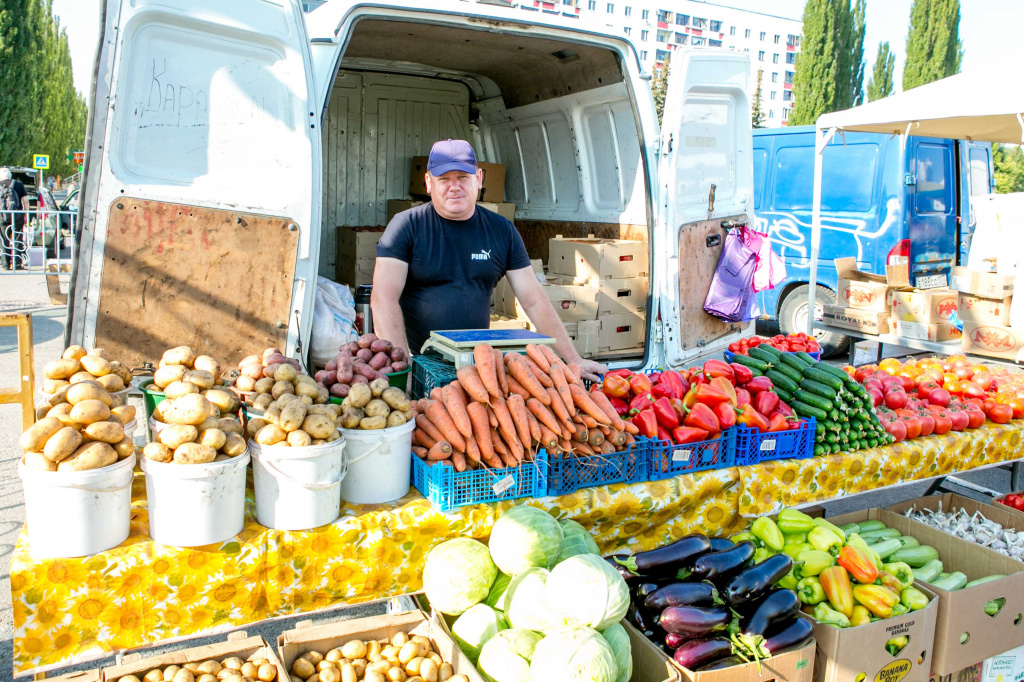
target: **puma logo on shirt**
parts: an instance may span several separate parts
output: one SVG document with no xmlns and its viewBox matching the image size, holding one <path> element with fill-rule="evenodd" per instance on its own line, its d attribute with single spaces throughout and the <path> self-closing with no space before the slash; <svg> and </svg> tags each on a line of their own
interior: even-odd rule
<svg viewBox="0 0 1024 682">
<path fill-rule="evenodd" d="M 489 251 L 480 250 L 482 251 L 479 253 L 475 253 L 471 254 L 471 260 L 490 260 L 491 255 Z"/>
</svg>

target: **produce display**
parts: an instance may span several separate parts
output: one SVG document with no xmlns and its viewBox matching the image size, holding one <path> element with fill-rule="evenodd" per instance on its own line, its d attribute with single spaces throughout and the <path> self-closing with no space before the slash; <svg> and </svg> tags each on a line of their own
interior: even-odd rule
<svg viewBox="0 0 1024 682">
<path fill-rule="evenodd" d="M 495 682 L 628 682 L 632 675 L 631 643 L 620 621 L 626 616 L 630 602 L 629 589 L 621 573 L 600 557 L 596 543 L 582 526 L 570 520 L 559 521 L 540 509 L 524 505 L 512 507 L 495 521 L 488 546 L 470 538 L 458 538 L 438 545 L 427 554 L 423 574 L 424 591 L 433 608 L 454 619 L 451 628 L 461 649 L 474 661 L 485 679 Z"/>
<path fill-rule="evenodd" d="M 348 343 L 340 348 L 337 357 L 327 362 L 326 369 L 316 372 L 315 378 L 318 383 L 328 387 L 331 394 L 344 399 L 355 384 L 367 384 L 376 379 L 387 379 L 388 374 L 409 369 L 408 359 L 403 348 L 393 346 L 392 342 L 379 338 L 371 333 L 361 335 L 357 341 Z"/>
<path fill-rule="evenodd" d="M 980 511 L 972 514 L 961 508 L 943 512 L 939 501 L 936 512 L 930 509 L 910 509 L 904 514 L 909 518 L 965 540 L 988 548 L 1018 561 L 1024 561 L 1024 533 L 1018 533 L 1015 529 L 1005 528 L 1000 524 L 985 517 Z"/>
<path fill-rule="evenodd" d="M 19 444 L 23 452 L 22 463 L 28 467 L 44 471 L 81 471 L 102 468 L 127 458 L 134 453 L 133 439 L 125 434 L 124 427 L 135 419 L 135 407 L 120 405 L 99 382 L 91 380 L 79 380 L 62 388 L 47 402 L 52 405 L 39 420 L 20 435 Z"/>
<path fill-rule="evenodd" d="M 1019 493 L 1012 493 L 996 499 L 995 502 L 1012 508 L 1018 511 L 1024 511 L 1024 497 Z"/>
<path fill-rule="evenodd" d="M 119 362 L 110 360 L 105 350 L 97 348 L 87 352 L 83 346 L 73 345 L 64 350 L 61 360 L 52 361 L 43 367 L 44 378 L 41 389 L 46 393 L 52 395 L 74 383 L 82 381 L 95 381 L 111 394 L 122 391 L 131 384 L 132 376 L 131 370 Z"/>
<path fill-rule="evenodd" d="M 292 362 L 273 362 L 262 366 L 264 375 L 262 378 L 255 380 L 253 392 L 245 395 L 246 405 L 256 410 L 268 410 L 271 404 L 287 394 L 297 396 L 305 405 L 326 404 L 330 397 L 327 389 L 320 385 L 311 377 L 301 372 Z M 261 366 L 251 360 L 244 368 L 253 373 Z M 275 355 L 265 356 L 270 360 L 276 359 Z M 250 375 L 244 375 L 236 381 L 236 387 L 242 378 Z M 257 356 L 249 356 L 248 360 Z"/>
<path fill-rule="evenodd" d="M 342 412 L 340 425 L 345 429 L 379 430 L 403 425 L 413 418 L 412 405 L 406 393 L 398 388 L 390 387 L 388 380 L 384 378 L 376 378 L 368 384 L 359 383 L 353 384 L 348 394 L 341 403 Z"/>
<path fill-rule="evenodd" d="M 154 420 L 163 425 L 155 435 L 156 439 L 144 447 L 143 456 L 158 463 L 202 464 L 229 459 L 245 452 L 246 444 L 241 423 L 235 418 L 222 416 L 221 407 L 209 398 L 211 394 L 227 395 L 238 402 L 233 394 L 222 390 L 208 390 L 205 395 L 195 392 L 179 394 L 175 397 L 170 397 L 157 404 L 153 414 Z M 168 389 L 187 382 L 179 380 L 168 385 Z"/>
<path fill-rule="evenodd" d="M 148 671 L 141 679 L 135 675 L 122 676 L 115 682 L 244 682 L 274 682 L 277 678 L 278 668 L 267 659 L 254 654 L 246 660 L 236 656 L 228 657 L 220 661 L 212 659 L 200 662 L 188 662 L 181 665 L 172 665 L 154 668 Z"/>
<path fill-rule="evenodd" d="M 288 364 L 301 373 L 301 367 L 297 360 L 285 357 L 278 348 L 267 348 L 261 354 L 245 356 L 238 364 L 238 369 L 231 372 L 235 389 L 245 395 L 252 392 L 261 393 L 271 393 L 266 383 L 260 385 L 265 390 L 259 390 L 256 384 L 263 378 L 272 378 L 280 365 Z"/>
<path fill-rule="evenodd" d="M 450 663 L 443 660 L 432 642 L 426 637 L 398 632 L 389 639 L 372 640 L 366 641 L 355 639 L 346 642 L 340 647 L 325 652 L 309 651 L 301 655 L 293 662 L 290 672 L 292 679 L 308 682 L 468 682 L 469 678 L 462 674 L 454 674 Z"/>
<path fill-rule="evenodd" d="M 821 351 L 821 347 L 816 339 L 801 332 L 796 334 L 784 335 L 780 334 L 770 338 L 764 338 L 755 335 L 730 344 L 727 349 L 734 354 L 747 356 L 750 348 L 766 345 L 782 352 L 798 352 L 817 353 Z"/>
<path fill-rule="evenodd" d="M 460 471 L 472 468 L 505 468 L 529 461 L 543 447 L 551 457 L 593 456 L 625 450 L 636 441 L 637 426 L 623 420 L 603 393 L 585 391 L 578 366 L 564 363 L 548 346 L 528 345 L 524 356 L 513 352 L 504 354 L 486 343 L 474 347 L 474 365 L 459 368 L 456 380 L 441 388 L 435 388 L 429 397 L 416 402 L 417 427 L 413 434 L 414 453 L 429 464 L 449 465 Z"/>
<path fill-rule="evenodd" d="M 341 406 L 333 404 L 309 404 L 295 394 L 283 393 L 277 400 L 271 403 L 260 417 L 249 418 L 246 425 L 246 434 L 259 445 L 301 447 L 332 442 L 341 438 L 338 429 Z"/>
<path fill-rule="evenodd" d="M 813 625 L 797 616 L 801 603 L 793 589 L 773 586 L 793 570 L 795 560 L 784 554 L 766 555 L 749 540 L 733 541 L 693 534 L 664 547 L 626 557 L 614 556 L 608 558 L 631 585 L 630 621 L 650 639 L 665 650 L 679 665 L 691 670 L 714 670 L 766 658 L 791 648 L 800 648 L 812 638 Z"/>
</svg>

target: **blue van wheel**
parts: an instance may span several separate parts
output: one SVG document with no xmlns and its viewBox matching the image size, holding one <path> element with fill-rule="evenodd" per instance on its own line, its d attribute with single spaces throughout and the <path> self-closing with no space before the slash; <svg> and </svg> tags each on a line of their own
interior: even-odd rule
<svg viewBox="0 0 1024 682">
<path fill-rule="evenodd" d="M 807 320 L 809 286 L 805 284 L 796 287 L 787 294 L 780 308 L 778 318 L 780 333 L 787 334 L 802 332 L 806 332 Z M 850 341 L 849 337 L 831 332 L 824 332 L 816 330 L 815 335 L 821 345 L 824 357 L 832 357 L 846 352 Z M 818 306 L 833 305 L 836 301 L 835 292 L 818 284 L 816 299 L 816 318 L 820 320 L 823 308 Z"/>
</svg>

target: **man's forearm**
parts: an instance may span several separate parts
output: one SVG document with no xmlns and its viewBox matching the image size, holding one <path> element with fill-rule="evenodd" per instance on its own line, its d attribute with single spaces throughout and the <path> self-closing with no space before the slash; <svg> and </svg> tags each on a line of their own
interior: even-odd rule
<svg viewBox="0 0 1024 682">
<path fill-rule="evenodd" d="M 406 335 L 404 319 L 400 305 L 397 301 L 377 301 L 371 301 L 371 309 L 374 332 L 378 337 L 391 341 L 393 345 L 402 347 L 409 355 L 411 350 L 418 353 L 419 349 L 410 349 Z"/>
<path fill-rule="evenodd" d="M 540 301 L 536 301 L 529 306 L 525 306 L 527 314 L 536 327 L 538 332 L 555 339 L 554 349 L 558 355 L 568 362 L 575 362 L 579 360 L 579 356 L 566 331 L 564 325 L 546 298 Z"/>
</svg>

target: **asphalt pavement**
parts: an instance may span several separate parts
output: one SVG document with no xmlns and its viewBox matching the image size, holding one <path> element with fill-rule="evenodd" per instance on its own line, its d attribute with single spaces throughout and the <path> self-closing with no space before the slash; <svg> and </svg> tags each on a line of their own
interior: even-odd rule
<svg viewBox="0 0 1024 682">
<path fill-rule="evenodd" d="M 22 488 L 16 469 L 20 453 L 16 443 L 21 431 L 20 407 L 14 405 L 0 405 L 0 579 L 3 583 L 0 593 L 0 680 L 12 679 L 12 647 L 13 627 L 10 588 L 10 559 L 25 518 Z M 32 320 L 37 398 L 42 378 L 42 366 L 62 354 L 66 310 L 50 304 L 44 278 L 40 275 L 19 276 L 0 274 L 0 314 L 32 314 Z M 251 636 L 259 635 L 273 645 L 280 633 L 305 620 L 321 623 L 384 613 L 388 604 L 380 602 L 273 620 L 241 627 Z M 840 499 L 824 504 L 828 516 L 876 506 L 885 506 L 924 495 L 931 482 L 923 482 Z M 0 328 L 0 387 L 17 387 L 18 376 L 16 332 L 14 328 Z M 960 475 L 967 481 L 1002 493 L 1009 492 L 1010 473 L 1000 467 Z M 160 646 L 159 652 L 221 641 L 225 635 L 221 634 Z M 858 364 L 874 361 L 876 349 L 873 344 L 863 344 L 858 350 Z M 114 659 L 109 657 L 99 661 L 63 669 L 59 672 L 110 665 Z M 410 599 L 394 600 L 394 609 L 405 610 L 412 606 Z M 981 495 L 969 490 L 958 491 L 970 497 L 986 499 Z M 899 349 L 887 349 L 886 355 L 899 355 Z"/>
</svg>

